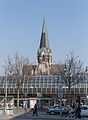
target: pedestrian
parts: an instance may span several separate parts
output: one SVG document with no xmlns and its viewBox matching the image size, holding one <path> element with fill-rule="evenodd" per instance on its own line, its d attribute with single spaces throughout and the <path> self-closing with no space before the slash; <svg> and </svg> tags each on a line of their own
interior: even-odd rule
<svg viewBox="0 0 88 120">
<path fill-rule="evenodd" d="M 81 112 L 80 105 L 78 105 L 78 109 L 77 110 L 78 114 L 78 118 L 81 118 Z"/>
<path fill-rule="evenodd" d="M 76 117 L 77 118 L 81 118 L 81 112 L 80 105 L 77 106 L 79 107 L 77 107 L 75 112 L 76 114 L 75 113 Z"/>
<path fill-rule="evenodd" d="M 73 112 L 72 114 L 73 110 L 72 106 L 69 105 L 68 108 L 68 112 L 69 118 L 72 117 L 73 117 Z"/>
<path fill-rule="evenodd" d="M 25 115 L 25 119 L 26 119 L 26 115 L 27 109 L 27 103 L 24 104 Z"/>
<path fill-rule="evenodd" d="M 36 116 L 38 116 L 37 111 L 37 104 L 35 104 L 34 106 L 33 113 L 33 117 L 36 113 Z"/>
<path fill-rule="evenodd" d="M 25 102 L 24 107 L 25 113 L 27 110 L 27 102 L 26 104 Z"/>
</svg>

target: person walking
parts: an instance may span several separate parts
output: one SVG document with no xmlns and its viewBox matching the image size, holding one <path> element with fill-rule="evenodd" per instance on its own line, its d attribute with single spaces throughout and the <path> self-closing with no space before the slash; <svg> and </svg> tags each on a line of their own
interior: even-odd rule
<svg viewBox="0 0 88 120">
<path fill-rule="evenodd" d="M 77 108 L 76 106 L 75 113 L 76 118 L 81 118 L 81 111 L 80 106 L 79 104 Z"/>
<path fill-rule="evenodd" d="M 72 115 L 73 110 L 72 106 L 69 105 L 68 108 L 69 106 L 68 111 L 69 118 L 73 116 Z"/>
<path fill-rule="evenodd" d="M 25 103 L 23 107 L 24 107 L 25 113 L 25 119 L 26 119 L 27 107 L 27 103 Z"/>
<path fill-rule="evenodd" d="M 37 111 L 37 104 L 35 104 L 34 106 L 33 113 L 33 117 L 36 113 L 36 116 L 38 116 Z"/>
<path fill-rule="evenodd" d="M 78 109 L 77 110 L 78 114 L 78 118 L 81 118 L 81 112 L 80 105 L 78 105 Z"/>
</svg>

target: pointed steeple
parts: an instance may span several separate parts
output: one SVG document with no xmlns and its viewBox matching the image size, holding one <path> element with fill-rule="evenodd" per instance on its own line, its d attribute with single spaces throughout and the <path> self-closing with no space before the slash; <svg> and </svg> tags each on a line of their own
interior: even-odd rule
<svg viewBox="0 0 88 120">
<path fill-rule="evenodd" d="M 39 46 L 40 50 L 42 48 L 51 48 L 49 46 L 48 37 L 46 25 L 45 21 L 45 17 L 44 16 L 43 23 L 42 32 L 41 36 L 40 47 Z"/>
</svg>

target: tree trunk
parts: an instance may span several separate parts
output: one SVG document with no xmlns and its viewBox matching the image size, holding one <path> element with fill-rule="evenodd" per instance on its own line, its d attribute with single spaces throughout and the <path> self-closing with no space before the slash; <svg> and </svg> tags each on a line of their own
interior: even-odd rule
<svg viewBox="0 0 88 120">
<path fill-rule="evenodd" d="M 19 86 L 18 88 L 17 99 L 17 108 L 19 108 Z"/>
</svg>

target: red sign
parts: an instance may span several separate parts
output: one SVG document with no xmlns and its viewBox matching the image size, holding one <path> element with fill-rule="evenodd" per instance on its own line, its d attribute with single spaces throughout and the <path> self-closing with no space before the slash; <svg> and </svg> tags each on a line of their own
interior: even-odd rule
<svg viewBox="0 0 88 120">
<path fill-rule="evenodd" d="M 65 101 L 63 101 L 64 106 L 65 105 Z"/>
<path fill-rule="evenodd" d="M 1 106 L 2 106 L 1 102 L 0 105 Z"/>
<path fill-rule="evenodd" d="M 8 103 L 8 107 L 9 106 L 12 104 Z"/>
</svg>

